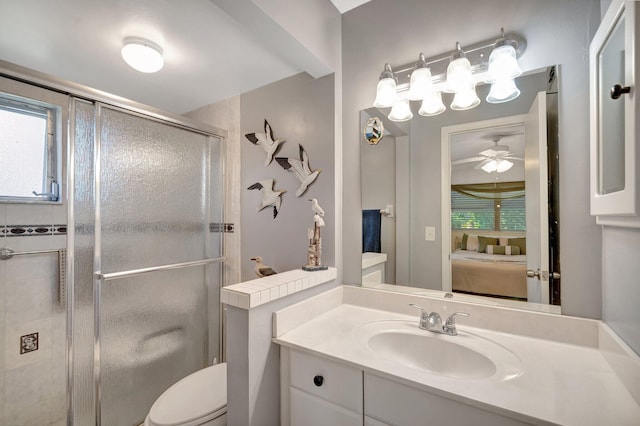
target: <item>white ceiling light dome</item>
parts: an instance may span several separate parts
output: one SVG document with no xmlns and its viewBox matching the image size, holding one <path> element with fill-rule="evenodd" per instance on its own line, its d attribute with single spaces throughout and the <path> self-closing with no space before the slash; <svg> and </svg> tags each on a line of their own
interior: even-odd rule
<svg viewBox="0 0 640 426">
<path fill-rule="evenodd" d="M 124 39 L 124 44 L 121 53 L 123 58 L 127 64 L 136 70 L 145 73 L 153 73 L 158 71 L 163 68 L 164 64 L 163 51 L 161 47 L 155 43 L 142 38 L 133 37 L 129 37 Z"/>
</svg>

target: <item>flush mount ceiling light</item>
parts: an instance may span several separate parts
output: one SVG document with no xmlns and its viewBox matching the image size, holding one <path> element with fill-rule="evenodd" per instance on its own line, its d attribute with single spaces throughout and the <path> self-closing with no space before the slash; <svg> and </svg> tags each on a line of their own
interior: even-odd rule
<svg viewBox="0 0 640 426">
<path fill-rule="evenodd" d="M 467 110 L 481 104 L 476 92 L 476 83 L 491 83 L 490 93 L 485 100 L 490 103 L 500 103 L 509 101 L 519 97 L 520 91 L 513 80 L 522 73 L 517 61 L 526 48 L 526 40 L 520 36 L 512 34 L 506 35 L 501 28 L 501 35 L 496 39 L 487 40 L 467 47 L 463 50 L 460 43 L 456 43 L 456 51 L 443 54 L 427 59 L 421 53 L 417 62 L 397 67 L 394 72 L 389 63 L 385 64 L 384 70 L 379 79 L 374 106 L 380 108 L 395 107 L 399 100 L 408 101 L 402 103 L 403 115 L 392 111 L 388 118 L 393 121 L 407 121 L 410 112 L 406 112 L 406 104 L 410 105 L 409 100 L 422 102 L 419 111 L 419 115 L 428 116 L 440 114 L 446 110 L 442 98 L 442 93 L 453 93 L 453 100 L 450 106 L 452 110 Z"/>
<path fill-rule="evenodd" d="M 129 37 L 124 40 L 124 44 L 121 53 L 123 58 L 127 64 L 136 70 L 145 73 L 153 73 L 158 71 L 163 68 L 164 64 L 163 53 L 162 48 L 158 45 L 148 40 L 140 38 Z"/>
</svg>

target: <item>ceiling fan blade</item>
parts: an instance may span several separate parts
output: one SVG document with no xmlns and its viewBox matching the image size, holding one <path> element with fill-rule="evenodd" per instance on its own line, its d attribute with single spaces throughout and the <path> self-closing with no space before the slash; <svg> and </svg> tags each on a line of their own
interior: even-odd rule
<svg viewBox="0 0 640 426">
<path fill-rule="evenodd" d="M 511 156 L 505 156 L 501 158 L 505 159 L 514 160 L 524 161 L 524 158 L 515 157 Z"/>
<path fill-rule="evenodd" d="M 487 157 L 494 157 L 499 153 L 492 149 L 488 149 L 478 153 L 481 155 Z"/>
<path fill-rule="evenodd" d="M 468 158 L 452 161 L 451 165 L 458 165 L 463 164 L 480 161 L 486 160 L 486 157 L 482 156 L 480 157 L 474 157 Z"/>
</svg>

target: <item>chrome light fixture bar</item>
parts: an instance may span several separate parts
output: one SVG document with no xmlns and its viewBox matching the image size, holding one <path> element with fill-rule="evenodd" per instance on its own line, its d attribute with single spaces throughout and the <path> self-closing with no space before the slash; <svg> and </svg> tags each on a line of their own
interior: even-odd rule
<svg viewBox="0 0 640 426">
<path fill-rule="evenodd" d="M 526 48 L 526 39 L 516 34 L 505 34 L 501 28 L 501 36 L 463 47 L 457 42 L 455 51 L 428 58 L 421 53 L 417 62 L 412 62 L 392 69 L 390 65 L 386 64 L 380 78 L 375 104 L 378 108 L 391 107 L 396 103 L 409 100 L 422 101 L 419 113 L 424 116 L 437 115 L 447 110 L 442 101 L 442 93 L 454 93 L 454 99 L 451 108 L 455 110 L 463 110 L 473 108 L 480 103 L 475 90 L 475 85 L 479 83 L 491 83 L 491 89 L 486 101 L 492 103 L 506 102 L 516 98 L 520 93 L 513 79 L 522 73 L 517 63 L 517 58 L 521 57 Z M 390 119 L 398 122 L 396 114 L 391 114 Z M 401 121 L 410 120 L 405 113 Z M 390 93 L 393 87 L 396 93 Z M 381 95 L 380 89 L 386 90 Z M 453 80 L 458 80 L 457 86 Z"/>
</svg>

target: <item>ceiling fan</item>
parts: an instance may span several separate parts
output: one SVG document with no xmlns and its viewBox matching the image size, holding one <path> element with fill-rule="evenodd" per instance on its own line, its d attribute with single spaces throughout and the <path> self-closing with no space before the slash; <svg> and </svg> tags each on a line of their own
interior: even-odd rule
<svg viewBox="0 0 640 426">
<path fill-rule="evenodd" d="M 490 138 L 495 145 L 490 148 L 478 153 L 478 156 L 453 161 L 451 165 L 457 165 L 475 162 L 480 163 L 473 168 L 480 169 L 488 173 L 496 172 L 499 173 L 505 172 L 513 167 L 513 162 L 508 160 L 522 161 L 525 159 L 516 156 L 510 151 L 509 146 L 499 144 L 500 140 L 505 137 L 517 135 L 523 133 L 519 133 L 515 134 L 505 134 L 491 135 Z"/>
</svg>

